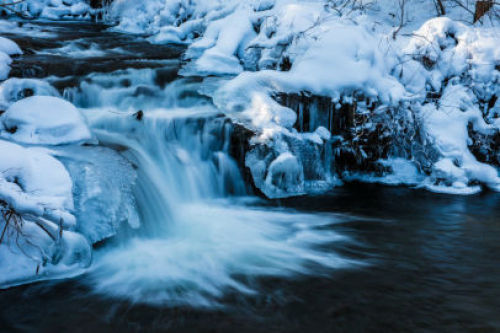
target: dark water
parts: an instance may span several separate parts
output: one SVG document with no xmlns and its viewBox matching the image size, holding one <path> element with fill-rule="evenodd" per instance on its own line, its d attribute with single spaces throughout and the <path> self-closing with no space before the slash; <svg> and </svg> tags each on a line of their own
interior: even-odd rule
<svg viewBox="0 0 500 333">
<path fill-rule="evenodd" d="M 127 332 L 144 331 L 177 332 L 319 332 L 396 331 L 458 331 L 491 332 L 500 331 L 500 194 L 488 193 L 471 196 L 453 196 L 432 194 L 424 191 L 401 188 L 391 188 L 374 185 L 348 185 L 323 196 L 283 200 L 272 204 L 290 207 L 303 211 L 344 212 L 378 219 L 359 219 L 332 226 L 335 231 L 353 238 L 355 242 L 338 246 L 333 249 L 346 257 L 360 259 L 370 266 L 331 271 L 327 276 L 289 279 L 263 279 L 258 281 L 260 293 L 254 296 L 228 295 L 224 301 L 226 310 L 200 310 L 185 308 L 158 308 L 102 298 L 91 294 L 83 285 L 84 277 L 59 283 L 41 283 L 0 292 L 0 327 L 2 332 Z"/>
</svg>

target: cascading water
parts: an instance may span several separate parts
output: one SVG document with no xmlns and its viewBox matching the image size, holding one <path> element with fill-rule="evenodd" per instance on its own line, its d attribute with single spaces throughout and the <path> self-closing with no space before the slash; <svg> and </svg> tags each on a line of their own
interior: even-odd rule
<svg viewBox="0 0 500 333">
<path fill-rule="evenodd" d="M 339 216 L 302 214 L 242 204 L 249 199 L 237 165 L 228 154 L 230 141 L 231 123 L 198 93 L 202 83 L 185 79 L 175 81 L 162 88 L 155 84 L 155 73 L 151 70 L 130 70 L 107 75 L 93 75 L 79 87 L 68 90 L 64 95 L 83 108 L 100 142 L 124 149 L 123 154 L 136 166 L 138 174 L 135 195 L 142 223 L 142 228 L 98 250 L 87 280 L 101 293 L 140 302 L 168 305 L 216 306 L 227 291 L 255 293 L 254 277 L 262 276 L 288 276 L 311 273 L 321 267 L 338 267 L 351 263 L 332 254 L 321 251 L 320 246 L 344 238 L 324 227 L 346 219 Z"/>
</svg>

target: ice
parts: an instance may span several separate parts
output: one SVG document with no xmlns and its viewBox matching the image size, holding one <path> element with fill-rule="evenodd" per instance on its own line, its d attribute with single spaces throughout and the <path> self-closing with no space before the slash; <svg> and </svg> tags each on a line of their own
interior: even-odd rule
<svg viewBox="0 0 500 333">
<path fill-rule="evenodd" d="M 114 151 L 108 148 L 91 146 L 69 146 L 57 148 L 53 154 L 65 165 L 72 179 L 74 188 L 75 214 L 78 222 L 75 230 L 83 234 L 92 244 L 116 235 L 119 229 L 127 224 L 132 228 L 140 227 L 140 222 L 133 192 L 135 186 L 136 174 L 131 164 L 124 158 Z"/>
<path fill-rule="evenodd" d="M 265 181 L 266 186 L 265 191 L 269 197 L 281 197 L 286 196 L 286 193 L 290 193 L 294 195 L 300 194 L 304 192 L 304 173 L 301 165 L 295 156 L 290 153 L 283 153 L 276 158 L 275 160 L 271 162 Z M 280 195 L 273 195 L 272 192 L 278 192 Z"/>
<path fill-rule="evenodd" d="M 60 98 L 49 96 L 32 96 L 16 102 L 9 107 L 5 113 L 0 116 L 0 121 L 3 127 L 0 132 L 1 137 L 19 142 L 30 144 L 39 144 L 56 145 L 89 141 L 92 137 L 91 133 L 79 111 L 70 103 Z"/>
<path fill-rule="evenodd" d="M 58 240 L 58 227 L 54 224 L 51 233 L 56 236 L 50 236 L 38 225 L 42 223 L 39 219 L 36 224 L 28 217 L 23 219 L 23 224 L 20 230 L 8 230 L 0 247 L 0 282 L 1 289 L 42 280 L 66 278 L 82 274 L 90 264 L 91 256 L 91 248 L 85 237 L 70 231 L 64 231 Z M 44 228 L 48 229 L 48 222 Z"/>
<path fill-rule="evenodd" d="M 400 158 L 393 158 L 385 160 L 379 160 L 378 163 L 388 169 L 388 171 L 381 175 L 359 172 L 345 174 L 345 179 L 351 181 L 352 180 L 369 183 L 379 183 L 394 186 L 406 185 L 409 186 L 418 186 L 425 181 L 425 176 L 420 173 L 414 162 Z"/>
</svg>

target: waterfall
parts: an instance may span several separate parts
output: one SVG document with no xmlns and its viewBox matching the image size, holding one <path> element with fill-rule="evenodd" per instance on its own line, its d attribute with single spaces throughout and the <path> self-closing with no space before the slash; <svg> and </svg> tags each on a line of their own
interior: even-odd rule
<svg viewBox="0 0 500 333">
<path fill-rule="evenodd" d="M 184 79 L 177 80 L 162 88 L 154 84 L 154 73 L 146 70 L 135 72 L 125 71 L 114 75 L 95 77 L 65 95 L 70 96 L 77 105 L 81 106 L 100 142 L 118 149 L 137 168 L 138 176 L 135 192 L 142 228 L 98 250 L 86 280 L 99 293 L 138 302 L 173 306 L 186 305 L 199 307 L 218 306 L 226 293 L 233 291 L 248 294 L 257 292 L 256 278 L 270 276 L 288 277 L 314 273 L 326 267 L 342 267 L 352 262 L 321 250 L 321 246 L 346 238 L 324 227 L 347 219 L 339 215 L 307 214 L 280 209 L 259 207 L 257 199 L 249 196 L 237 164 L 229 155 L 232 126 L 228 119 L 197 93 L 202 83 Z M 148 101 L 137 92 L 139 87 L 151 97 Z M 124 75 L 129 79 L 123 86 Z"/>
</svg>

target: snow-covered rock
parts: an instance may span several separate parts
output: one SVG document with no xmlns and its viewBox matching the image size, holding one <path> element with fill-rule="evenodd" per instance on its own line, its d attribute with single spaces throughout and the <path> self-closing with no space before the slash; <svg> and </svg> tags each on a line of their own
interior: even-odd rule
<svg viewBox="0 0 500 333">
<path fill-rule="evenodd" d="M 49 96 L 60 97 L 60 95 L 55 88 L 45 81 L 36 79 L 14 78 L 10 78 L 0 84 L 0 109 L 5 110 L 14 103 L 24 98 L 34 96 Z"/>
<path fill-rule="evenodd" d="M 73 210 L 72 184 L 71 179 L 64 166 L 41 148 L 25 148 L 16 144 L 0 140 L 0 146 L 2 158 L 0 165 L 1 178 L 0 183 L 0 198 L 10 207 L 21 213 L 32 214 L 47 217 L 55 217 L 57 222 L 61 217 L 70 226 L 75 226 L 75 218 L 67 212 Z"/>
<path fill-rule="evenodd" d="M 10 65 L 12 62 L 10 55 L 22 54 L 22 52 L 18 45 L 14 42 L 6 38 L 0 36 L 0 80 L 4 80 L 7 78 L 10 71 Z"/>
<path fill-rule="evenodd" d="M 3 127 L 0 132 L 1 137 L 23 143 L 30 144 L 38 144 L 55 145 L 84 142 L 92 138 L 91 133 L 78 109 L 68 102 L 60 98 L 49 96 L 33 96 L 21 100 L 11 105 L 4 114 L 0 117 L 0 121 Z"/>
<path fill-rule="evenodd" d="M 22 51 L 16 43 L 6 38 L 2 37 L 0 37 L 0 52 L 2 52 L 8 55 L 18 55 L 23 53 Z"/>
<path fill-rule="evenodd" d="M 0 139 L 0 153 L 2 157 L 0 162 L 0 224 L 3 236 L 0 246 L 0 283 L 1 287 L 69 274 L 90 264 L 91 249 L 89 244 L 85 238 L 71 231 L 76 225 L 76 219 L 72 214 L 73 208 L 72 181 L 64 166 L 46 150 L 42 148 L 26 148 Z"/>
<path fill-rule="evenodd" d="M 469 192 L 468 185 L 472 184 L 475 189 L 478 182 L 484 184 L 494 190 L 500 190 L 500 179 L 498 170 L 493 166 L 478 162 L 468 147 L 469 141 L 468 125 L 472 124 L 474 129 L 485 134 L 493 133 L 499 129 L 493 126 L 486 124 L 481 113 L 473 101 L 473 95 L 469 93 L 463 85 L 449 85 L 445 90 L 438 107 L 431 103 L 425 105 L 422 110 L 422 117 L 426 132 L 433 144 L 438 150 L 442 157 L 435 165 L 433 175 L 435 181 L 431 186 L 433 190 L 439 190 L 435 185 L 440 183 Z M 447 191 L 444 187 L 442 191 Z"/>
</svg>

